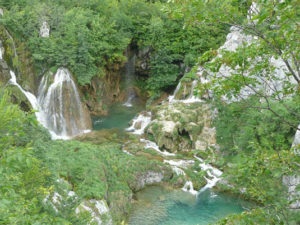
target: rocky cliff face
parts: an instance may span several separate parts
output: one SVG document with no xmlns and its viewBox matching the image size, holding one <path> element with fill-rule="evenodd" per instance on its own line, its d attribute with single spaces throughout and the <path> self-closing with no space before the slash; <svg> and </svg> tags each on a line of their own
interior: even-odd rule
<svg viewBox="0 0 300 225">
<path fill-rule="evenodd" d="M 6 62 L 3 57 L 4 57 L 4 55 L 5 49 L 1 40 L 0 41 L 0 86 L 4 86 L 8 81 L 10 79 L 9 68 Z"/>
<path fill-rule="evenodd" d="M 30 53 L 26 48 L 25 43 L 19 42 L 18 40 L 14 40 L 8 31 L 2 26 L 0 26 L 0 36 L 2 52 L 2 60 L 4 60 L 10 69 L 14 71 L 16 74 L 19 82 L 25 90 L 29 91 L 36 94 L 38 85 L 38 77 L 34 69 L 33 63 L 31 58 Z"/>
<path fill-rule="evenodd" d="M 298 175 L 294 175 L 292 176 L 284 176 L 283 179 L 283 183 L 288 189 L 288 195 L 289 195 L 288 199 L 290 202 L 290 208 L 293 209 L 300 209 L 300 191 L 297 190 L 297 186 L 299 186 L 300 184 L 300 176 Z"/>
<path fill-rule="evenodd" d="M 81 91 L 85 96 L 84 100 L 89 110 L 92 115 L 107 115 L 108 111 L 108 106 L 115 102 L 119 102 L 125 99 L 122 94 L 120 84 L 121 76 L 119 71 L 111 71 L 106 73 L 103 77 L 94 77 L 89 85 L 87 85 L 80 87 Z"/>
</svg>

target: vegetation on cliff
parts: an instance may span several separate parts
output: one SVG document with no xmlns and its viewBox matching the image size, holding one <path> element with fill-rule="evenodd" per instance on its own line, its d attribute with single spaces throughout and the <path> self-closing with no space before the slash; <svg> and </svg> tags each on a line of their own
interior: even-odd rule
<svg viewBox="0 0 300 225">
<path fill-rule="evenodd" d="M 226 26 L 203 26 L 195 24 L 185 25 L 183 16 L 174 18 L 166 11 L 162 10 L 166 3 L 162 1 L 153 2 L 137 0 L 110 1 L 106 0 L 98 1 L 91 0 L 87 1 L 47 1 L 28 0 L 24 1 L 6 1 L 0 4 L 4 9 L 4 14 L 0 21 L 12 34 L 16 38 L 25 43 L 30 52 L 39 75 L 48 69 L 63 66 L 69 68 L 81 85 L 89 84 L 93 76 L 103 76 L 105 72 L 122 66 L 126 60 L 124 53 L 130 43 L 138 51 L 144 52 L 145 64 L 143 69 L 147 79 L 144 85 L 151 95 L 155 95 L 159 91 L 165 90 L 176 85 L 177 81 L 190 67 L 194 65 L 200 55 L 211 48 L 216 48 L 224 38 Z M 47 38 L 41 38 L 39 32 L 43 22 L 47 22 L 51 35 Z"/>
<path fill-rule="evenodd" d="M 85 224 L 92 219 L 86 214 L 81 215 L 75 214 L 75 209 L 84 199 L 103 199 L 108 202 L 114 222 L 119 223 L 123 220 L 130 210 L 130 204 L 133 193 L 144 187 L 145 177 L 149 171 L 162 174 L 163 179 L 167 180 L 171 178 L 171 170 L 158 161 L 150 161 L 142 157 L 134 157 L 122 152 L 121 145 L 117 143 L 118 137 L 116 136 L 114 141 L 92 144 L 75 141 L 52 141 L 47 131 L 37 124 L 34 114 L 21 111 L 17 106 L 9 103 L 9 95 L 1 93 L 0 100 L 0 163 L 1 179 L 0 192 L 1 196 L 0 203 L 0 224 L 32 224 L 36 223 L 47 224 Z M 61 195 L 67 191 L 75 191 L 77 198 L 70 200 L 61 198 L 61 203 L 46 201 L 47 196 Z M 59 211 L 54 210 L 59 207 Z M 52 206 L 56 203 L 55 208 Z"/>
<path fill-rule="evenodd" d="M 159 91 L 167 91 L 175 85 L 182 75 L 195 65 L 199 56 L 200 65 L 213 72 L 217 72 L 225 64 L 236 72 L 230 78 L 218 77 L 201 89 L 209 89 L 214 91 L 214 103 L 219 112 L 215 122 L 220 150 L 214 155 L 213 163 L 224 169 L 225 179 L 232 190 L 258 203 L 261 207 L 243 214 L 223 219 L 219 224 L 299 224 L 299 216 L 288 208 L 295 199 L 288 197 L 287 188 L 282 182 L 285 176 L 299 175 L 299 155 L 291 147 L 293 138 L 299 122 L 299 79 L 299 5 L 297 0 L 275 1 L 255 1 L 262 6 L 254 13 L 250 23 L 247 14 L 252 1 L 234 0 L 219 1 L 177 0 L 170 1 L 114 0 L 65 1 L 35 0 L 0 0 L 0 6 L 5 10 L 0 22 L 19 42 L 26 43 L 26 47 L 34 63 L 37 74 L 42 74 L 45 70 L 65 66 L 72 71 L 81 85 L 89 84 L 94 76 L 103 76 L 106 71 L 118 69 L 126 60 L 124 53 L 129 44 L 145 56 L 145 81 L 143 85 L 151 96 L 158 95 Z M 91 219 L 86 215 L 75 215 L 75 207 L 85 198 L 105 199 L 109 203 L 115 222 L 120 223 L 128 212 L 132 193 L 141 187 L 137 179 L 148 171 L 165 172 L 165 179 L 169 179 L 170 171 L 160 162 L 147 160 L 143 157 L 132 157 L 122 152 L 118 137 L 95 144 L 72 141 L 51 141 L 46 131 L 38 126 L 33 113 L 25 113 L 9 103 L 8 95 L 1 93 L 0 104 L 0 224 L 84 224 Z M 270 64 L 273 58 L 282 60 L 287 68 L 285 77 L 296 80 L 295 84 L 287 82 L 285 88 L 268 95 L 256 90 L 252 97 L 233 102 L 224 102 L 221 97 L 225 95 L 230 99 L 238 97 L 242 88 L 246 86 L 254 87 L 258 85 L 257 77 L 276 80 L 274 65 Z M 225 34 L 232 25 L 239 27 L 244 33 L 257 36 L 256 42 L 246 44 L 234 52 L 223 51 L 221 57 L 216 58 L 217 49 L 224 39 Z M 51 205 L 44 203 L 45 196 L 50 196 L 62 188 L 57 179 L 63 179 L 68 189 L 78 193 L 78 199 L 64 203 L 69 206 L 57 213 Z M 39 33 L 40 27 L 45 20 L 50 26 L 50 38 L 42 38 Z M 14 55 L 11 48 L 6 57 Z M 13 66 L 17 67 L 21 62 L 12 62 Z M 185 79 L 189 81 L 192 76 L 188 74 Z M 186 135 L 182 128 L 181 134 Z"/>
</svg>

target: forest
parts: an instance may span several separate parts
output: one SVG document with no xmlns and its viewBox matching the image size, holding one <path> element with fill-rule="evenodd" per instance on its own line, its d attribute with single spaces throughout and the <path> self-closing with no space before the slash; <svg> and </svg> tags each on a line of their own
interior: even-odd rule
<svg viewBox="0 0 300 225">
<path fill-rule="evenodd" d="M 16 72 L 18 81 L 26 89 L 34 93 L 38 92 L 38 83 L 47 72 L 55 73 L 60 67 L 68 68 L 80 90 L 82 103 L 93 116 L 108 114 L 111 106 L 124 100 L 122 81 L 129 58 L 128 51 L 136 56 L 134 87 L 137 97 L 143 99 L 143 108 L 157 117 L 167 95 L 172 94 L 179 83 L 192 87 L 191 82 L 198 79 L 199 68 L 204 71 L 201 75 L 207 82 L 198 82 L 192 94 L 218 113 L 210 122 L 216 131 L 215 137 L 218 147 L 198 150 L 187 127 L 172 133 L 172 140 L 184 139 L 191 150 L 178 150 L 176 158 L 192 159 L 196 155 L 223 171 L 222 179 L 226 182 L 221 182 L 214 188 L 218 191 L 232 194 L 252 203 L 256 206 L 239 214 L 229 215 L 213 224 L 284 224 L 295 225 L 300 224 L 300 159 L 298 134 L 300 119 L 299 83 L 300 79 L 300 3 L 296 0 L 256 0 L 84 0 L 0 0 L 0 45 L 1 49 L 0 70 L 0 224 L 99 224 L 88 211 L 77 212 L 78 206 L 91 199 L 103 200 L 110 213 L 101 217 L 103 224 L 130 224 L 128 219 L 132 209 L 133 196 L 144 188 L 138 180 L 150 171 L 164 176 L 160 182 L 178 189 L 182 175 L 176 176 L 162 158 L 143 148 L 138 137 L 129 133 L 114 130 L 92 131 L 90 136 L 76 137 L 70 140 L 52 140 L 49 131 L 37 121 L 35 111 L 20 103 L 22 99 L 9 84 L 8 70 L 3 62 L 7 62 L 7 67 Z M 244 33 L 248 39 L 231 52 L 221 47 L 228 38 L 227 33 L 234 32 L 233 27 Z M 185 172 L 199 190 L 206 183 L 202 173 L 193 173 L 195 166 Z M 151 141 L 163 140 L 156 132 L 160 125 L 153 125 L 145 134 Z M 182 107 L 202 113 L 201 104 Z M 42 37 L 41 29 L 43 25 L 51 31 L 48 37 Z M 293 178 L 295 182 L 292 192 L 285 181 Z M 59 203 L 47 199 L 55 199 L 56 192 L 61 194 Z M 185 118 L 176 118 L 174 124 L 185 123 Z M 133 156 L 123 153 L 124 146 L 128 147 Z M 173 153 L 164 142 L 165 150 Z M 285 72 L 278 75 L 279 66 Z"/>
</svg>

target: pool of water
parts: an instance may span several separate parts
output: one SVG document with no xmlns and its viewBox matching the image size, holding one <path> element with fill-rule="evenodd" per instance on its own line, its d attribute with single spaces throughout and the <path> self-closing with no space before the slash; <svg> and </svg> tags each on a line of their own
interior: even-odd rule
<svg viewBox="0 0 300 225">
<path fill-rule="evenodd" d="M 93 130 L 110 129 L 114 128 L 123 129 L 129 127 L 129 123 L 135 116 L 135 115 L 143 109 L 143 105 L 134 105 L 131 107 L 127 107 L 122 104 L 115 104 L 109 109 L 109 113 L 108 116 L 94 117 L 92 118 L 93 124 Z"/>
<path fill-rule="evenodd" d="M 128 225 L 205 225 L 213 223 L 233 213 L 240 213 L 244 211 L 244 207 L 249 207 L 249 203 L 243 201 L 237 198 L 223 194 L 217 194 L 208 190 L 202 193 L 197 197 L 181 190 L 169 190 L 163 187 L 157 186 L 152 186 L 137 194 L 137 201 L 134 203 L 132 213 L 129 218 Z"/>
</svg>

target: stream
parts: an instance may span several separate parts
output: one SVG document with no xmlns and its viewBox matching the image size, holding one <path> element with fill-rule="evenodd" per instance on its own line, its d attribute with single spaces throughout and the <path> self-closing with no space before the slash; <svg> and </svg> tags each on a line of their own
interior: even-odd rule
<svg viewBox="0 0 300 225">
<path fill-rule="evenodd" d="M 196 195 L 191 194 L 191 192 L 180 189 L 172 189 L 161 186 L 150 186 L 135 194 L 135 200 L 133 204 L 132 210 L 128 220 L 128 225 L 206 225 L 214 223 L 230 214 L 243 212 L 247 208 L 251 208 L 250 204 L 234 196 L 221 193 L 216 193 L 211 190 L 210 187 L 205 188 Z M 137 113 L 141 111 L 142 107 L 127 107 L 121 104 L 116 104 L 110 108 L 109 116 L 103 117 L 97 117 L 93 118 L 93 125 L 96 130 L 116 128 L 123 130 L 128 127 L 129 121 L 133 119 Z M 200 163 L 200 167 L 204 170 L 210 168 L 206 163 Z M 202 160 L 196 157 L 196 159 L 202 162 Z"/>
</svg>

